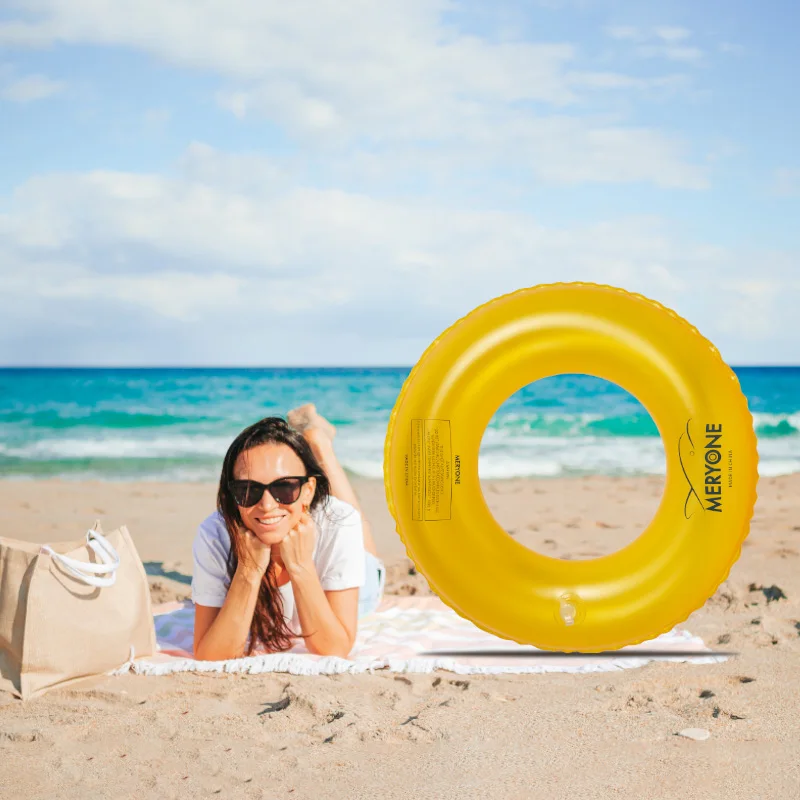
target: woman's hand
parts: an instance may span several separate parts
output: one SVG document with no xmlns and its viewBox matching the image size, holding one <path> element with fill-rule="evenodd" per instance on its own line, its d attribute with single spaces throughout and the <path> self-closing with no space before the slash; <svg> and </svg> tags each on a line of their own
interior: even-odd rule
<svg viewBox="0 0 800 800">
<path fill-rule="evenodd" d="M 243 567 L 252 575 L 261 579 L 269 566 L 271 558 L 271 545 L 265 544 L 254 534 L 250 530 L 243 526 L 239 526 L 239 530 L 244 546 L 244 555 L 245 555 Z"/>
<path fill-rule="evenodd" d="M 313 557 L 313 550 L 316 537 L 316 530 L 314 521 L 304 507 L 300 521 L 293 527 L 280 544 L 280 552 L 282 561 L 290 576 L 299 572 L 314 570 Z"/>
</svg>

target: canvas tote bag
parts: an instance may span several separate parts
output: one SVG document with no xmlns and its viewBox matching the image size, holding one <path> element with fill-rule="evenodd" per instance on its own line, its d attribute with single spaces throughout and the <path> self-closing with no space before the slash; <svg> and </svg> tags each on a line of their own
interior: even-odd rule
<svg viewBox="0 0 800 800">
<path fill-rule="evenodd" d="M 24 700 L 36 697 L 51 689 L 117 669 L 131 659 L 156 654 L 157 648 L 147 575 L 128 530 L 124 525 L 104 536 L 98 519 L 82 540 L 48 545 L 42 545 L 0 537 L 0 691 L 7 691 Z"/>
</svg>

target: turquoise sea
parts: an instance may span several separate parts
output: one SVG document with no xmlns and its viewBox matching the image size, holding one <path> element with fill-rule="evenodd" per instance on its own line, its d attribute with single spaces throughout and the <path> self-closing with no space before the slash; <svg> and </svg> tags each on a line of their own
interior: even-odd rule
<svg viewBox="0 0 800 800">
<path fill-rule="evenodd" d="M 21 479 L 58 476 L 67 479 L 217 481 L 224 452 L 238 431 L 265 415 L 284 415 L 294 406 L 311 401 L 337 427 L 336 450 L 343 465 L 353 474 L 381 479 L 384 440 L 390 413 L 410 368 L 121 369 L 0 369 L 0 477 Z M 499 408 L 483 438 L 479 464 L 480 478 L 598 474 L 664 474 L 664 449 L 652 419 L 633 397 L 615 385 L 589 376 L 561 375 L 531 384 L 513 395 Z M 800 368 L 735 368 L 755 420 L 762 476 L 800 472 Z"/>
</svg>

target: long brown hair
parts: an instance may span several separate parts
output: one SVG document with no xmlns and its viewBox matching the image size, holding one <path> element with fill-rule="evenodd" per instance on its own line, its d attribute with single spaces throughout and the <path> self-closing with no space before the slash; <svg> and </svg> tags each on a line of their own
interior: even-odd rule
<svg viewBox="0 0 800 800">
<path fill-rule="evenodd" d="M 264 443 L 278 443 L 290 446 L 304 464 L 307 475 L 316 477 L 316 489 L 308 511 L 325 504 L 330 496 L 330 482 L 305 438 L 281 417 L 267 417 L 253 424 L 241 432 L 229 447 L 223 462 L 217 497 L 217 508 L 223 518 L 231 540 L 227 567 L 230 580 L 234 577 L 244 544 L 239 530 L 244 527 L 237 503 L 230 488 L 234 477 L 234 467 L 240 454 Z M 275 563 L 272 559 L 262 579 L 250 628 L 250 643 L 247 655 L 251 655 L 260 642 L 269 652 L 278 652 L 290 649 L 295 634 L 289 629 L 283 614 L 283 604 L 275 573 Z M 300 635 L 303 639 L 312 634 Z"/>
</svg>

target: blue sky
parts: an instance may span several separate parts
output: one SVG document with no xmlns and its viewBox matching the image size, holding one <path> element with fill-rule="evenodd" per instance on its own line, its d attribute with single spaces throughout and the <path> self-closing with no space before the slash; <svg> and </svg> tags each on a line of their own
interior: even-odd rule
<svg viewBox="0 0 800 800">
<path fill-rule="evenodd" d="M 800 66 L 794 39 L 800 12 L 793 2 L 622 2 L 587 0 L 487 4 L 410 0 L 367 3 L 141 0 L 135 6 L 103 0 L 5 2 L 0 13 L 0 275 L 4 312 L 0 317 L 0 365 L 412 365 L 435 336 L 470 309 L 500 294 L 541 282 L 583 280 L 617 285 L 659 300 L 690 320 L 734 364 L 800 364 L 800 155 L 795 80 Z"/>
</svg>

